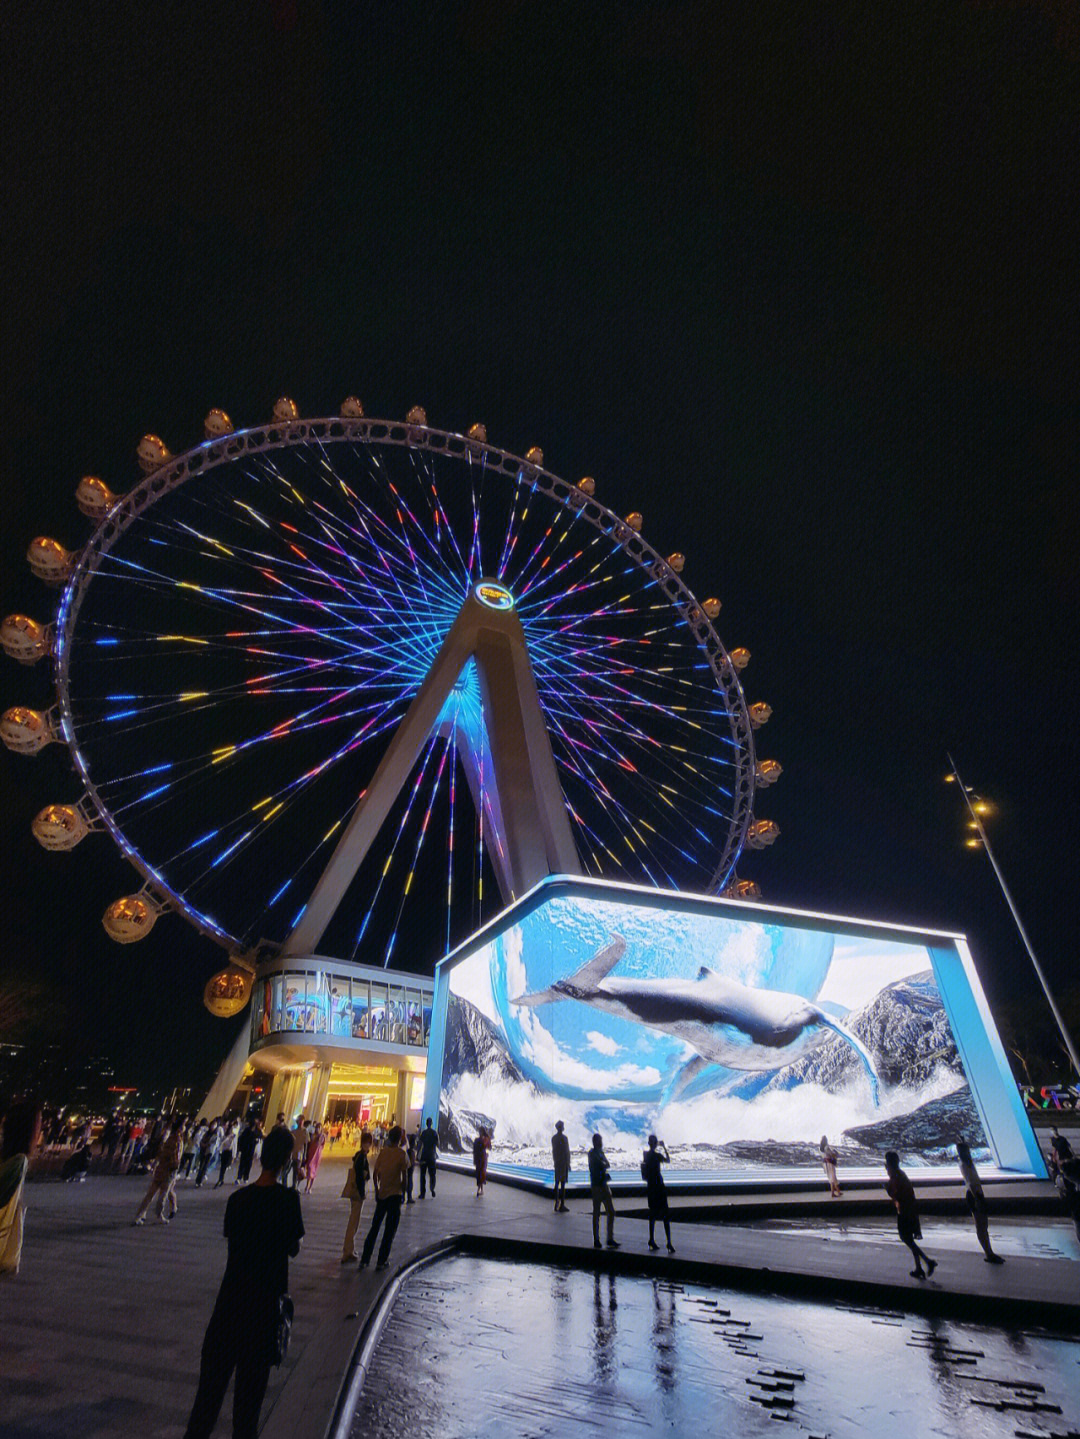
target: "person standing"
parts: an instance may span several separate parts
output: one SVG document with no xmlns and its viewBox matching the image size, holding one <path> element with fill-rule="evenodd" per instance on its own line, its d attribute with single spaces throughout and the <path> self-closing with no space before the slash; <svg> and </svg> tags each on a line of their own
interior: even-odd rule
<svg viewBox="0 0 1080 1439">
<path fill-rule="evenodd" d="M 431 1197 L 435 1197 L 436 1175 L 436 1161 L 438 1150 L 438 1135 L 429 1116 L 419 1138 L 420 1185 L 419 1194 L 420 1199 L 425 1198 L 426 1186 L 430 1186 Z"/>
<path fill-rule="evenodd" d="M 112 1162 L 114 1158 L 119 1134 L 117 1123 L 117 1117 L 115 1113 L 110 1113 L 104 1125 L 100 1137 L 100 1157 Z"/>
<path fill-rule="evenodd" d="M 621 1247 L 614 1237 L 615 1210 L 608 1180 L 610 1164 L 603 1150 L 603 1143 L 601 1133 L 594 1133 L 588 1157 L 593 1213 L 592 1223 L 593 1227 L 594 1248 L 602 1248 L 599 1233 L 599 1219 L 602 1206 L 607 1213 L 607 1246 L 613 1248 Z"/>
<path fill-rule="evenodd" d="M 146 1129 L 145 1120 L 140 1118 L 134 1123 L 133 1134 L 129 1165 L 129 1172 L 135 1169 L 140 1164 L 144 1143 Z"/>
<path fill-rule="evenodd" d="M 261 1130 L 258 1120 L 249 1117 L 237 1140 L 238 1165 L 236 1183 L 243 1184 L 248 1182 L 254 1157 L 261 1135 Z"/>
<path fill-rule="evenodd" d="M 838 1156 L 837 1152 L 829 1143 L 826 1135 L 822 1135 L 819 1147 L 825 1172 L 829 1183 L 831 1197 L 840 1197 L 842 1191 L 839 1185 L 837 1172 Z"/>
<path fill-rule="evenodd" d="M 1070 1141 L 1058 1132 L 1058 1128 L 1054 1125 L 1050 1145 L 1050 1157 L 1049 1166 L 1051 1178 L 1056 1182 L 1061 1178 L 1063 1165 L 1074 1157 Z"/>
<path fill-rule="evenodd" d="M 288 1293 L 288 1259 L 298 1255 L 304 1232 L 299 1196 L 276 1184 L 279 1175 L 292 1156 L 292 1135 L 276 1129 L 264 1140 L 261 1173 L 256 1181 L 230 1195 L 225 1211 L 224 1234 L 228 1244 L 228 1258 L 217 1300 L 204 1338 L 198 1389 L 184 1439 L 208 1439 L 215 1426 L 231 1374 L 236 1371 L 233 1411 L 233 1439 L 256 1439 L 259 1415 L 271 1368 L 280 1297 Z"/>
<path fill-rule="evenodd" d="M 661 1165 L 671 1161 L 665 1145 L 657 1140 L 655 1133 L 648 1136 L 648 1148 L 644 1151 L 641 1167 L 642 1176 L 646 1183 L 648 1211 L 649 1233 L 648 1247 L 653 1251 L 659 1248 L 655 1241 L 654 1228 L 658 1219 L 662 1221 L 665 1234 L 668 1253 L 675 1253 L 671 1240 L 669 1209 L 666 1187 L 662 1173 Z"/>
<path fill-rule="evenodd" d="M 889 1177 L 885 1191 L 893 1201 L 897 1212 L 897 1226 L 900 1239 L 912 1252 L 916 1267 L 911 1273 L 911 1277 L 921 1280 L 930 1276 L 936 1267 L 936 1261 L 930 1258 L 920 1247 L 916 1241 L 922 1238 L 915 1191 L 908 1177 L 899 1164 L 899 1157 L 896 1151 L 888 1150 L 884 1157 L 885 1167 Z"/>
<path fill-rule="evenodd" d="M 966 1185 L 965 1201 L 974 1221 L 977 1236 L 986 1262 L 997 1264 L 1004 1264 L 1004 1258 L 993 1251 L 988 1230 L 988 1208 L 980 1177 L 971 1156 L 970 1147 L 964 1142 L 957 1142 L 955 1146 L 962 1175 Z"/>
<path fill-rule="evenodd" d="M 376 1203 L 372 1222 L 364 1244 L 360 1262 L 361 1269 L 367 1267 L 381 1226 L 385 1223 L 376 1269 L 382 1270 L 388 1266 L 390 1249 L 399 1224 L 407 1169 L 407 1157 L 400 1144 L 401 1130 L 395 1125 L 389 1132 L 386 1143 L 376 1158 L 372 1172 Z"/>
<path fill-rule="evenodd" d="M 1061 1196 L 1069 1215 L 1073 1221 L 1078 1239 L 1080 1239 L 1080 1160 L 1071 1156 L 1061 1162 L 1059 1175 Z"/>
<path fill-rule="evenodd" d="M 11 1104 L 4 1115 L 2 1143 L 0 1147 L 0 1277 L 17 1275 L 20 1268 L 25 1209 L 22 1200 L 29 1160 L 34 1154 L 41 1138 L 42 1118 L 40 1106 L 33 1100 L 22 1100 Z"/>
<path fill-rule="evenodd" d="M 341 1196 L 350 1200 L 350 1212 L 343 1243 L 342 1264 L 356 1262 L 355 1239 L 366 1194 L 366 1188 L 370 1175 L 369 1154 L 371 1146 L 370 1136 L 366 1132 L 361 1136 L 360 1147 L 350 1162 Z"/>
<path fill-rule="evenodd" d="M 217 1181 L 214 1188 L 221 1187 L 225 1184 L 228 1170 L 232 1165 L 237 1135 L 237 1121 L 229 1120 L 223 1129 L 219 1157 L 219 1172 Z"/>
<path fill-rule="evenodd" d="M 294 1143 L 290 1175 L 293 1189 L 297 1189 L 305 1173 L 306 1155 L 308 1140 L 308 1125 L 305 1117 L 301 1115 L 298 1119 L 293 1131 L 293 1139 Z"/>
<path fill-rule="evenodd" d="M 571 1158 L 569 1141 L 564 1132 L 564 1124 L 561 1120 L 556 1122 L 555 1131 L 551 1140 L 553 1163 L 554 1212 L 569 1212 L 566 1203 L 566 1189 L 571 1167 Z"/>
<path fill-rule="evenodd" d="M 306 1179 L 305 1194 L 309 1194 L 313 1189 L 325 1143 L 326 1131 L 320 1126 L 319 1122 L 315 1122 L 308 1142 L 305 1160 Z"/>
<path fill-rule="evenodd" d="M 179 1169 L 182 1140 L 181 1130 L 178 1126 L 172 1129 L 166 1128 L 164 1136 L 158 1147 L 158 1154 L 150 1185 L 139 1207 L 134 1223 L 140 1227 L 156 1193 L 158 1197 L 156 1211 L 159 1223 L 169 1223 L 178 1208 L 174 1190 Z M 167 1204 L 170 1210 L 167 1218 L 164 1211 Z"/>
</svg>

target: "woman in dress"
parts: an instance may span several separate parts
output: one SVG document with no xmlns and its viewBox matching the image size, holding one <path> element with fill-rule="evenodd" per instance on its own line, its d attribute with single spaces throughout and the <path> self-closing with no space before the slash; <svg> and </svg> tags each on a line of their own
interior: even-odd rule
<svg viewBox="0 0 1080 1439">
<path fill-rule="evenodd" d="M 829 1143 L 827 1137 L 823 1135 L 819 1145 L 824 1168 L 829 1184 L 831 1197 L 840 1197 L 841 1193 L 837 1173 L 838 1155 L 836 1151 Z"/>
<path fill-rule="evenodd" d="M 658 1250 L 654 1232 L 657 1219 L 663 1223 L 668 1253 L 675 1253 L 671 1240 L 669 1209 L 665 1183 L 663 1178 L 661 1166 L 671 1160 L 665 1146 L 654 1133 L 648 1136 L 648 1148 L 644 1151 L 641 1166 L 641 1174 L 646 1183 L 649 1224 L 649 1236 L 648 1245 L 651 1250 Z"/>
<path fill-rule="evenodd" d="M 326 1130 L 316 1121 L 307 1145 L 306 1158 L 306 1183 L 304 1193 L 308 1194 L 312 1191 L 317 1174 L 325 1142 Z"/>
</svg>

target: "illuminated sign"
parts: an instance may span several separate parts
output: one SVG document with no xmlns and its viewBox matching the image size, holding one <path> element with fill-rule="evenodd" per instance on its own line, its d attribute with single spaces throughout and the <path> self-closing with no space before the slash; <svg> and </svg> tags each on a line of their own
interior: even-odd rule
<svg viewBox="0 0 1080 1439">
<path fill-rule="evenodd" d="M 476 597 L 485 607 L 498 611 L 507 611 L 513 608 L 514 600 L 510 591 L 500 583 L 488 580 L 480 580 L 473 589 Z"/>
</svg>

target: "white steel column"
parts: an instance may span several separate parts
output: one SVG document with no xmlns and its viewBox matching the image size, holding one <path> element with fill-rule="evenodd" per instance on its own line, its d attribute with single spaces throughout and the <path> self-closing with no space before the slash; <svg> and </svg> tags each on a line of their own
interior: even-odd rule
<svg viewBox="0 0 1080 1439">
<path fill-rule="evenodd" d="M 491 750 L 492 786 L 498 798 L 492 812 L 502 818 L 503 861 L 494 867 L 505 903 L 520 895 L 549 873 L 580 874 L 579 861 L 520 622 L 514 610 L 495 611 L 482 604 L 470 593 L 381 761 L 362 801 L 357 806 L 282 953 L 294 956 L 313 953 L 415 765 L 453 687 L 470 659 L 476 662 Z"/>
</svg>

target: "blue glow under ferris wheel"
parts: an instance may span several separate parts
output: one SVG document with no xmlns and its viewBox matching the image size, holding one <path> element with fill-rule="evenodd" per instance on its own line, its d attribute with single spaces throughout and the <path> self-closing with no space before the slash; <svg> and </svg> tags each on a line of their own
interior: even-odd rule
<svg viewBox="0 0 1080 1439">
<path fill-rule="evenodd" d="M 488 444 L 482 425 L 460 435 L 432 429 L 418 408 L 402 423 L 369 419 L 352 399 L 336 419 L 304 420 L 282 399 L 269 426 L 236 432 L 221 410 L 207 416 L 205 443 L 176 458 L 152 435 L 139 444 L 144 480 L 123 498 L 88 476 L 76 496 L 98 527 L 78 555 L 42 537 L 28 555 L 40 577 L 64 586 L 54 627 L 10 615 L 0 628 L 4 650 L 27 663 L 51 652 L 57 703 L 47 714 L 17 706 L 0 723 L 7 747 L 31 754 L 54 738 L 68 745 L 84 794 L 74 803 L 48 805 L 34 821 L 34 834 L 48 848 L 72 848 L 91 829 L 107 829 L 145 880 L 142 889 L 106 910 L 105 928 L 121 942 L 140 937 L 170 908 L 237 953 L 289 942 L 337 864 L 337 891 L 306 941 L 384 965 L 405 945 L 434 960 L 521 886 L 511 811 L 522 804 L 523 768 L 543 768 L 536 733 L 515 709 L 521 744 L 499 756 L 497 711 L 517 701 L 498 694 L 504 662 L 497 648 L 448 650 L 456 635 L 485 633 L 483 609 L 504 617 L 505 655 L 527 653 L 523 683 L 536 699 L 557 784 L 562 868 L 654 886 L 754 896 L 757 886 L 734 878 L 742 847 L 764 848 L 779 831 L 752 814 L 754 789 L 779 777 L 779 764 L 756 760 L 752 732 L 770 716 L 766 704 L 747 705 L 739 679 L 747 651 L 725 651 L 712 626 L 720 603 L 696 600 L 680 579 L 682 555 L 661 556 L 641 538 L 641 516 L 619 517 L 596 501 L 591 478 L 572 485 L 545 471 L 539 449 L 519 459 Z M 432 674 L 456 666 L 436 695 Z"/>
</svg>

